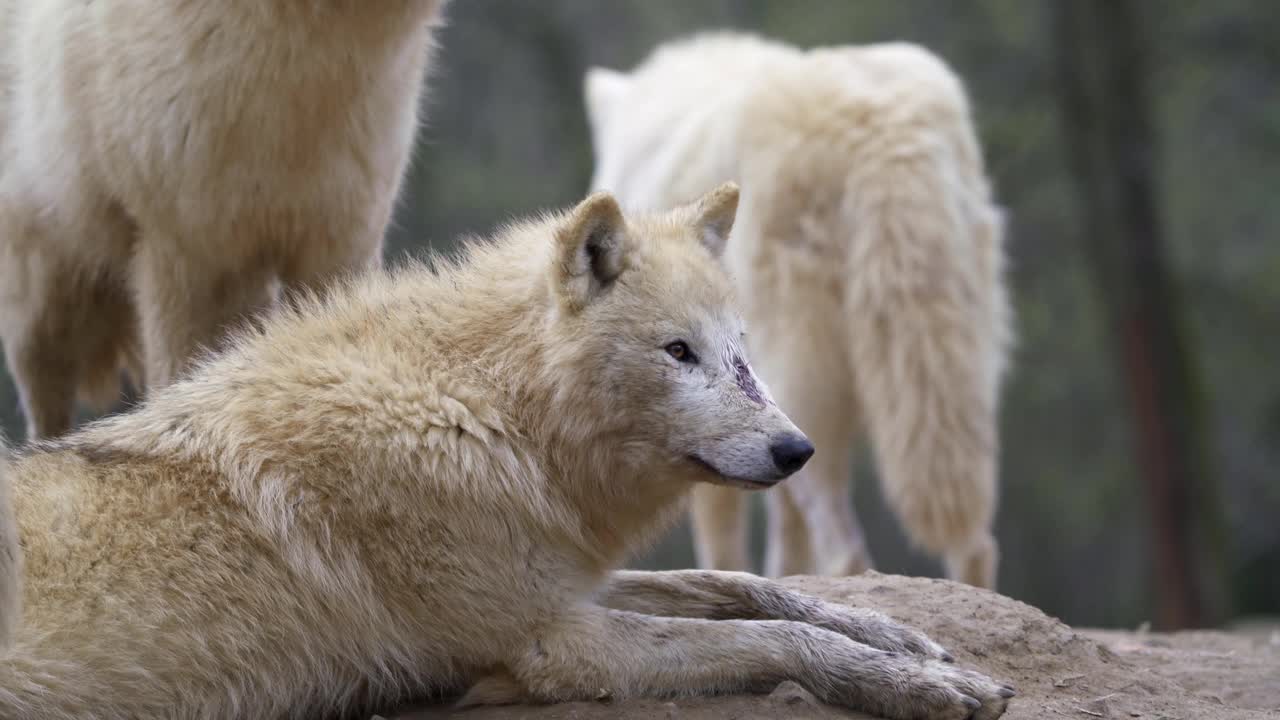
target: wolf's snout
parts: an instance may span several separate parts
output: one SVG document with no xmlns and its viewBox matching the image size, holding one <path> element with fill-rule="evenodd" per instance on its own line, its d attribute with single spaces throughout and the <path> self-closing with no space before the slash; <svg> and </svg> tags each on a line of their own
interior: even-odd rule
<svg viewBox="0 0 1280 720">
<path fill-rule="evenodd" d="M 770 452 L 773 460 L 779 471 L 786 475 L 790 475 L 802 468 L 814 453 L 815 449 L 812 443 L 803 435 L 786 435 L 773 443 L 770 447 Z"/>
</svg>

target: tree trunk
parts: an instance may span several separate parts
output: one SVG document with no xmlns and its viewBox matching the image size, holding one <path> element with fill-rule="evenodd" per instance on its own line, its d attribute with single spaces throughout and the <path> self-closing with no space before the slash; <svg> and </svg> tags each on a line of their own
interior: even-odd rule
<svg viewBox="0 0 1280 720">
<path fill-rule="evenodd" d="M 1136 461 L 1148 498 L 1154 571 L 1155 623 L 1165 629 L 1200 627 L 1221 618 L 1225 590 L 1220 515 L 1206 446 L 1200 390 L 1192 349 L 1184 336 L 1177 293 L 1166 266 L 1157 201 L 1155 155 L 1141 23 L 1132 0 L 1055 0 L 1052 18 L 1065 149 L 1072 164 L 1087 239 L 1085 243 L 1114 338 L 1133 423 Z"/>
</svg>

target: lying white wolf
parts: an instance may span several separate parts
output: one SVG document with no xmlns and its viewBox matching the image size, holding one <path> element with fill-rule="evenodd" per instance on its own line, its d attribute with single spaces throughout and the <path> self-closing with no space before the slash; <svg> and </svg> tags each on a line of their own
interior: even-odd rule
<svg viewBox="0 0 1280 720">
<path fill-rule="evenodd" d="M 717 33 L 663 46 L 631 73 L 595 68 L 587 73 L 585 91 L 597 158 L 593 188 L 611 190 L 626 205 L 647 209 L 667 208 L 729 179 L 743 184 L 743 206 L 727 261 L 738 284 L 753 355 L 783 409 L 812 437 L 819 453 L 792 481 L 768 494 L 769 524 L 765 574 L 856 574 L 872 564 L 851 504 L 852 442 L 858 429 L 870 433 L 886 497 L 915 543 L 943 558 L 948 576 L 979 586 L 994 587 L 998 553 L 991 531 L 997 498 L 997 399 L 1010 337 L 1010 312 L 1003 282 L 1002 220 L 992 202 L 963 87 L 942 62 L 920 48 L 903 44 L 822 48 L 806 52 L 750 36 Z M 694 521 L 700 565 L 738 571 L 747 567 L 743 496 L 707 486 L 695 492 Z"/>
<path fill-rule="evenodd" d="M 995 718 L 1013 691 L 952 664 L 934 642 L 873 612 L 824 603 L 747 574 L 615 572 L 627 555 L 668 524 L 695 482 L 763 488 L 803 466 L 813 449 L 750 371 L 730 285 L 718 262 L 734 217 L 738 192 L 730 185 L 671 213 L 624 217 L 611 195 L 595 194 L 567 213 L 509 227 L 495 242 L 473 246 L 464 264 L 373 274 L 300 311 L 284 311 L 133 411 L 95 423 L 59 441 L 29 446 L 1 469 L 0 523 L 0 693 L 0 718 L 300 718 L 380 706 L 424 694 L 472 689 L 465 703 L 555 700 L 762 690 L 791 678 L 827 701 L 895 718 Z"/>
</svg>

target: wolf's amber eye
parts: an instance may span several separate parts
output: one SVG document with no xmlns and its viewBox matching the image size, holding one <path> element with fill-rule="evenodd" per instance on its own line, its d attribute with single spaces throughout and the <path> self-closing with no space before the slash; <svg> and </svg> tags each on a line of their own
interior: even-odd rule
<svg viewBox="0 0 1280 720">
<path fill-rule="evenodd" d="M 668 354 L 675 359 L 681 362 L 696 362 L 696 358 L 685 342 L 681 341 L 676 341 L 667 345 L 665 349 Z"/>
</svg>

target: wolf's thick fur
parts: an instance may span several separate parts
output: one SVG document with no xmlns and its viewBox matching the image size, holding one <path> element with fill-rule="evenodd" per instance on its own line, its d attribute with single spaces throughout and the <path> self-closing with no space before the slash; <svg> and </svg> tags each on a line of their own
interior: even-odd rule
<svg viewBox="0 0 1280 720">
<path fill-rule="evenodd" d="M 0 337 L 20 393 L 31 437 L 53 437 L 71 427 L 76 396 L 102 406 L 118 393 L 121 367 L 152 390 L 177 378 L 201 346 L 216 346 L 229 325 L 270 304 L 282 288 L 321 287 L 338 274 L 378 263 L 382 240 L 415 134 L 420 93 L 442 0 L 388 0 L 381 2 L 286 0 L 226 0 L 151 3 L 138 0 L 0 0 Z"/>
<path fill-rule="evenodd" d="M 0 654 L 10 643 L 20 615 L 23 571 L 17 529 L 12 508 L 11 489 L 8 479 L 9 455 L 3 432 L 0 432 Z"/>
<path fill-rule="evenodd" d="M 779 481 L 813 450 L 750 373 L 729 282 L 718 263 L 737 203 L 737 188 L 727 186 L 668 214 L 624 217 L 611 195 L 594 195 L 568 213 L 510 227 L 496 242 L 474 246 L 464 264 L 372 274 L 301 308 L 278 313 L 136 409 L 20 452 L 7 470 L 26 561 L 23 618 L 3 617 L 16 630 L 0 657 L 0 718 L 305 717 L 471 688 L 467 703 L 758 690 L 792 677 L 827 700 L 898 718 L 991 718 L 1001 715 L 1011 691 L 974 672 L 956 669 L 934 642 L 877 614 L 803 598 L 753 575 L 708 572 L 613 572 L 630 551 L 663 528 L 695 481 L 760 487 Z M 13 515 L 0 515 L 0 538 L 12 533 Z M 781 469 L 779 447 L 802 449 Z M 8 589 L 18 580 L 10 566 L 0 582 Z"/>
<path fill-rule="evenodd" d="M 671 206 L 727 179 L 743 184 L 743 204 L 728 259 L 742 296 L 753 356 L 784 410 L 813 438 L 819 454 L 794 479 L 770 493 L 766 575 L 858 573 L 872 564 L 850 502 L 852 455 L 847 449 L 858 428 L 870 434 L 886 496 L 915 543 L 943 558 L 949 576 L 980 586 L 994 586 L 998 555 L 991 530 L 997 497 L 997 399 L 1010 339 L 1010 314 L 1003 278 L 1002 220 L 990 193 L 963 86 L 940 60 L 918 47 L 902 44 L 821 48 L 806 52 L 750 36 L 716 33 L 662 47 L 630 74 L 594 67 L 584 85 L 597 156 L 593 188 L 615 191 L 622 203 L 646 210 Z M 704 568 L 747 568 L 743 497 L 706 486 L 695 493 L 694 517 L 699 561 Z"/>
</svg>

